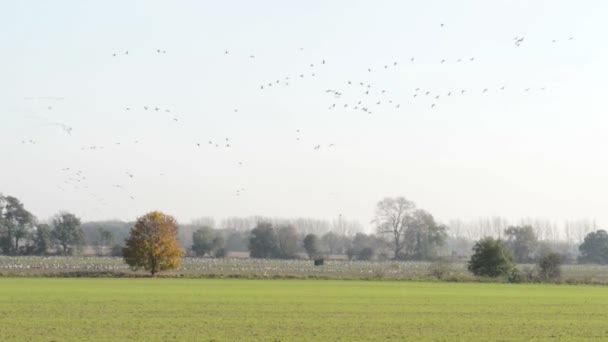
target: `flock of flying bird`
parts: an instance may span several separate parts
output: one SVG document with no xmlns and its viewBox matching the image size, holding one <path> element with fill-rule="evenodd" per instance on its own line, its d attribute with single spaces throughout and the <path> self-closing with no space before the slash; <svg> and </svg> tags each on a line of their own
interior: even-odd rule
<svg viewBox="0 0 608 342">
<path fill-rule="evenodd" d="M 403 99 L 400 95 L 368 82 L 349 80 L 345 80 L 342 84 L 343 89 L 327 89 L 323 92 L 330 97 L 330 104 L 327 110 L 343 109 L 372 114 L 381 108 L 390 108 L 396 110 L 402 107 L 402 101 L 398 101 L 397 97 Z M 329 63 L 325 59 L 321 59 L 316 62 L 309 63 L 305 70 L 292 76 L 285 76 L 259 84 L 259 91 L 269 91 L 280 86 L 288 86 L 307 78 L 315 78 L 319 72 L 320 68 L 326 68 Z M 483 94 L 489 92 L 491 88 L 473 89 L 459 89 L 442 91 L 425 90 L 417 86 L 410 95 L 411 100 L 426 98 L 430 100 L 429 109 L 435 108 L 441 99 L 476 92 Z M 64 192 L 70 189 L 83 190 L 89 189 L 83 171 L 67 167 L 60 170 L 64 173 L 64 182 L 57 187 Z M 169 109 L 156 106 L 142 105 L 134 107 L 125 107 L 124 111 L 129 112 L 138 109 L 145 111 L 166 113 L 171 121 L 178 123 L 181 119 Z M 193 142 L 197 148 L 207 147 L 228 149 L 232 146 L 229 137 Z M 33 117 L 41 121 L 41 125 L 54 126 L 60 129 L 68 135 L 72 135 L 73 129 L 70 125 L 41 117 Z M 394 61 L 376 68 L 367 67 L 367 73 L 373 73 L 376 69 L 389 71 L 400 66 L 399 61 Z M 135 201 L 135 196 L 128 191 L 128 187 L 123 184 L 112 184 L 112 188 Z M 49 101 L 63 100 L 63 97 L 27 97 L 26 100 Z M 334 147 L 335 143 L 324 143 L 311 146 L 314 151 Z M 472 63 L 476 61 L 475 57 L 453 59 L 453 63 Z M 101 205 L 108 205 L 104 198 L 93 193 L 88 194 Z M 514 46 L 519 47 L 524 43 L 525 37 L 516 36 L 513 40 Z M 95 145 L 81 147 L 82 150 L 102 150 L 105 146 Z M 135 177 L 134 173 L 128 171 L 124 173 L 125 181 L 133 181 Z M 295 129 L 295 141 L 300 141 L 302 137 L 300 129 Z M 129 50 L 122 53 L 113 53 L 111 57 L 129 56 Z M 243 187 L 239 187 L 234 194 L 238 197 L 247 190 Z M 37 144 L 33 139 L 24 139 L 21 144 Z M 407 63 L 412 64 L 416 62 L 416 57 L 408 57 Z M 156 49 L 156 54 L 167 54 L 166 50 Z M 450 61 L 441 58 L 437 64 L 445 64 Z M 499 91 L 505 91 L 505 85 L 493 89 Z M 525 93 L 533 89 L 529 87 L 522 89 Z M 350 99 L 345 99 L 344 93 L 350 94 Z M 255 55 L 250 54 L 249 59 L 256 59 Z M 47 109 L 51 111 L 54 107 L 48 105 Z M 225 50 L 223 55 L 229 55 L 229 51 Z M 571 41 L 575 38 L 570 36 L 567 40 Z M 116 146 L 121 145 L 120 141 L 115 143 Z M 237 165 L 244 165 L 240 160 Z M 537 89 L 545 90 L 544 86 Z M 140 142 L 135 139 L 134 144 Z M 164 177 L 164 172 L 159 174 Z M 553 44 L 558 41 L 552 40 Z M 235 113 L 239 110 L 233 109 Z"/>
</svg>

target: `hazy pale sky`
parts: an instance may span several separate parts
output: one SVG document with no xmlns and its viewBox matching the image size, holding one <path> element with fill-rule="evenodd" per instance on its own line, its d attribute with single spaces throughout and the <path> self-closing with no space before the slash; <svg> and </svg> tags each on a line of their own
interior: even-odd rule
<svg viewBox="0 0 608 342">
<path fill-rule="evenodd" d="M 340 214 L 368 225 L 376 202 L 384 196 L 405 196 L 443 220 L 499 215 L 514 219 L 526 216 L 556 220 L 588 218 L 608 223 L 608 112 L 606 104 L 608 9 L 607 1 L 307 1 L 11 1 L 0 5 L 0 165 L 0 192 L 18 197 L 39 219 L 69 209 L 86 220 L 117 218 L 129 220 L 156 208 L 186 221 L 199 216 L 266 216 L 335 218 Z M 514 37 L 525 38 L 517 47 Z"/>
</svg>

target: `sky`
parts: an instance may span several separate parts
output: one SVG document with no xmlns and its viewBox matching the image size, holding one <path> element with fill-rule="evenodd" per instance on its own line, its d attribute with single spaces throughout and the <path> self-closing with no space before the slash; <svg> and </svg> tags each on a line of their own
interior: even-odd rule
<svg viewBox="0 0 608 342">
<path fill-rule="evenodd" d="M 0 193 L 17 197 L 41 220 L 66 209 L 86 220 L 117 219 L 132 220 L 151 210 L 162 210 L 185 222 L 200 216 L 224 217 L 257 215 L 280 217 L 350 218 L 369 226 L 376 202 L 386 196 L 404 196 L 442 221 L 490 216 L 542 218 L 558 222 L 585 218 L 608 224 L 607 196 L 608 190 L 608 111 L 605 103 L 608 51 L 606 41 L 608 5 L 605 1 L 341 1 L 17 1 L 0 4 L 0 147 Z"/>
</svg>

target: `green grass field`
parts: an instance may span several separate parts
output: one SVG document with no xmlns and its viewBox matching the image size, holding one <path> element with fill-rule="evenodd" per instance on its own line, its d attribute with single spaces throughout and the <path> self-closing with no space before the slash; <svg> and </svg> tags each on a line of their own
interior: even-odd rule
<svg viewBox="0 0 608 342">
<path fill-rule="evenodd" d="M 588 286 L 439 283 L 383 281 L 165 279 L 73 279 L 50 278 L 0 278 L 0 336 L 3 341 L 17 340 L 64 341 L 100 340 L 111 341 L 133 340 L 228 341 L 246 340 L 277 341 L 431 340 L 563 340 L 608 339 L 608 288 Z"/>
</svg>

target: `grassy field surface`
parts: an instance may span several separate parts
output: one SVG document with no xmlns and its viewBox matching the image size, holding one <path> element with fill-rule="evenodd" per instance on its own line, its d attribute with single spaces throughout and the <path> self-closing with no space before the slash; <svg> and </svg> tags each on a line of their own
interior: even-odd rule
<svg viewBox="0 0 608 342">
<path fill-rule="evenodd" d="M 115 341 L 131 340 L 150 341 L 269 341 L 442 340 L 567 340 L 608 339 L 608 288 L 596 286 L 439 283 L 381 281 L 193 279 L 93 279 L 32 278 L 0 278 L 0 335 L 3 341 L 75 341 L 92 340 Z"/>
</svg>

